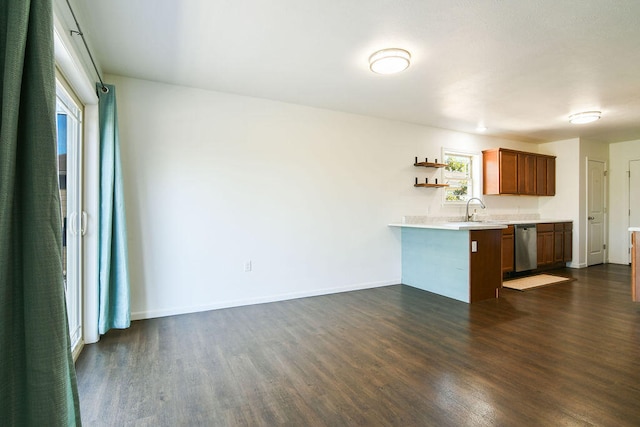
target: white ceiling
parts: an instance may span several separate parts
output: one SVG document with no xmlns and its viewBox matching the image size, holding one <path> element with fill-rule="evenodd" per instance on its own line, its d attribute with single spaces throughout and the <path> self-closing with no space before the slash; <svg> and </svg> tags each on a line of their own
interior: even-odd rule
<svg viewBox="0 0 640 427">
<path fill-rule="evenodd" d="M 150 80 L 264 98 L 474 133 L 479 122 L 489 127 L 486 134 L 533 142 L 551 141 L 577 137 L 609 142 L 640 139 L 640 1 L 636 0 L 168 0 L 87 0 L 74 2 L 93 53 L 103 72 Z M 400 47 L 412 52 L 412 66 L 401 74 L 390 76 L 374 75 L 368 68 L 368 56 L 379 48 Z M 569 114 L 590 110 L 602 110 L 603 118 L 595 123 L 578 126 L 567 123 Z"/>
</svg>

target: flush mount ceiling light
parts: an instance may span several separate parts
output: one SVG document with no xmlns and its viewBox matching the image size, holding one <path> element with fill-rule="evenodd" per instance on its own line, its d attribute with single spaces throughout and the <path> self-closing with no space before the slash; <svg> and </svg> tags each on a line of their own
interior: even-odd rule
<svg viewBox="0 0 640 427">
<path fill-rule="evenodd" d="M 400 72 L 409 67 L 411 56 L 409 52 L 403 49 L 395 48 L 391 48 L 378 51 L 372 54 L 369 58 L 370 70 L 379 74 L 391 74 Z"/>
<path fill-rule="evenodd" d="M 587 112 L 583 112 L 574 114 L 569 116 L 570 123 L 575 124 L 583 124 L 593 122 L 601 118 L 601 111 L 589 111 Z"/>
</svg>

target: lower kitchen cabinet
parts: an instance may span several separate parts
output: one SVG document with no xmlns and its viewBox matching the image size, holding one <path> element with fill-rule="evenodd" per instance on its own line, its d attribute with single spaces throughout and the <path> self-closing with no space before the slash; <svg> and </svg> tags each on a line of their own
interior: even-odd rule
<svg viewBox="0 0 640 427">
<path fill-rule="evenodd" d="M 563 266 L 572 260 L 572 222 L 566 222 L 564 223 L 547 223 L 537 224 L 537 256 L 538 260 L 537 265 L 538 269 L 544 269 Z"/>
<path fill-rule="evenodd" d="M 564 260 L 564 223 L 554 223 L 554 263 L 562 263 Z"/>
<path fill-rule="evenodd" d="M 470 296 L 470 302 L 474 302 L 492 298 L 497 298 L 499 290 L 502 285 L 502 275 L 500 271 L 501 263 L 497 256 L 501 243 L 501 234 L 500 230 L 473 230 L 469 232 L 471 245 L 470 262 L 470 282 L 469 286 Z"/>
<path fill-rule="evenodd" d="M 554 264 L 554 223 L 544 223 L 542 224 L 537 224 L 537 268 L 545 268 Z"/>
<path fill-rule="evenodd" d="M 563 258 L 562 263 L 572 262 L 572 225 L 571 221 L 566 223 L 562 223 L 564 224 L 563 237 L 564 244 L 563 245 Z"/>
<path fill-rule="evenodd" d="M 515 268 L 515 248 L 514 229 L 514 225 L 509 225 L 507 228 L 502 230 L 502 246 L 501 250 L 502 258 L 502 274 L 513 272 Z"/>
</svg>

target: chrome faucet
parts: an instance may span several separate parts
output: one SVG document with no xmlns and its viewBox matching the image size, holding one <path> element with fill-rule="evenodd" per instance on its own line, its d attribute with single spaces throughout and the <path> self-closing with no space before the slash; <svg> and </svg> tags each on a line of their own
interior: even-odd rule
<svg viewBox="0 0 640 427">
<path fill-rule="evenodd" d="M 477 200 L 480 204 L 482 209 L 486 209 L 486 207 L 483 202 L 479 198 L 475 197 L 469 198 L 466 204 L 466 212 L 465 221 L 469 221 L 471 220 L 471 216 L 469 214 L 469 205 L 472 200 Z"/>
</svg>

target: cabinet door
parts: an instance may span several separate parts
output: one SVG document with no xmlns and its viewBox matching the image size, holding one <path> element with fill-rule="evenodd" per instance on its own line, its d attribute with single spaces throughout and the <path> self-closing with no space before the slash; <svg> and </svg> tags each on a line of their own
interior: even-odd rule
<svg viewBox="0 0 640 427">
<path fill-rule="evenodd" d="M 500 150 L 499 154 L 500 158 L 500 169 L 499 173 L 500 189 L 500 194 L 518 194 L 518 154 L 514 152 Z"/>
<path fill-rule="evenodd" d="M 553 250 L 554 255 L 553 257 L 554 263 L 562 263 L 564 259 L 564 234 L 563 225 L 564 224 L 560 223 L 555 225 L 554 236 L 554 252 Z"/>
<path fill-rule="evenodd" d="M 546 160 L 546 196 L 554 196 L 556 189 L 556 170 L 555 172 L 556 161 L 555 157 L 547 157 Z"/>
<path fill-rule="evenodd" d="M 540 155 L 536 157 L 536 194 L 539 196 L 555 196 L 555 158 L 553 157 Z"/>
<path fill-rule="evenodd" d="M 536 160 L 536 194 L 539 196 L 547 196 L 547 162 L 545 157 L 539 156 Z"/>
<path fill-rule="evenodd" d="M 572 262 L 572 228 L 567 229 L 565 228 L 563 235 L 564 242 L 563 249 L 563 262 Z M 570 227 L 573 224 L 568 223 Z"/>
<path fill-rule="evenodd" d="M 554 251 L 554 224 L 548 223 L 537 225 L 537 263 L 538 267 L 545 267 L 553 264 L 554 258 L 553 249 Z"/>
<path fill-rule="evenodd" d="M 473 302 L 497 297 L 498 291 L 502 284 L 501 263 L 500 259 L 501 241 L 501 230 L 472 230 L 469 232 L 470 238 L 470 247 L 475 243 L 476 250 L 471 250 L 470 257 L 470 275 L 469 279 L 470 287 L 470 302 Z"/>
<path fill-rule="evenodd" d="M 517 189 L 519 194 L 532 195 L 536 195 L 536 155 L 528 153 L 517 153 Z"/>
<path fill-rule="evenodd" d="M 515 267 L 515 250 L 514 229 L 513 225 L 509 225 L 507 229 L 502 229 L 502 273 L 508 273 L 514 271 Z"/>
</svg>

